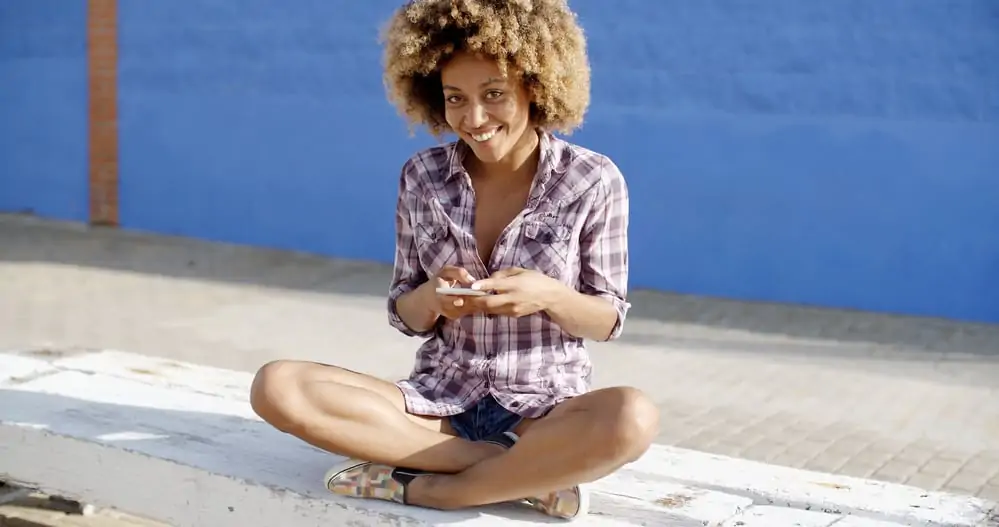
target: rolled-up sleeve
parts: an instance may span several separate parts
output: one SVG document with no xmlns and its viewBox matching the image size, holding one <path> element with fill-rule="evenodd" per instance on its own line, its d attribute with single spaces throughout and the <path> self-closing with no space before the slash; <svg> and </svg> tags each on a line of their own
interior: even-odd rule
<svg viewBox="0 0 999 527">
<path fill-rule="evenodd" d="M 628 190 L 623 176 L 617 166 L 610 159 L 604 158 L 601 178 L 594 191 L 596 195 L 592 202 L 592 207 L 582 231 L 580 250 L 581 266 L 580 271 L 581 293 L 605 298 L 612 304 L 617 312 L 617 320 L 606 340 L 614 340 L 620 336 L 630 305 L 626 300 L 628 285 L 628 247 L 629 201 Z"/>
<path fill-rule="evenodd" d="M 415 289 L 428 280 L 419 259 L 411 212 L 417 196 L 410 187 L 409 179 L 415 170 L 413 162 L 409 160 L 403 168 L 400 179 L 397 202 L 395 224 L 395 243 L 394 270 L 387 302 L 389 324 L 404 334 L 410 336 L 430 336 L 433 332 L 433 328 L 423 331 L 416 331 L 408 327 L 399 315 L 396 302 L 404 294 Z"/>
</svg>

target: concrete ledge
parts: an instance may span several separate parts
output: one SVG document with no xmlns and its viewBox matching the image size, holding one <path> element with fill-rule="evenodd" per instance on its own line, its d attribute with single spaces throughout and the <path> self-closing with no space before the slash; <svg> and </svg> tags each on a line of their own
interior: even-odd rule
<svg viewBox="0 0 999 527">
<path fill-rule="evenodd" d="M 512 504 L 448 513 L 374 501 L 338 498 L 326 492 L 321 482 L 324 471 L 339 459 L 271 429 L 253 414 L 246 399 L 250 374 L 110 351 L 48 361 L 25 356 L 0 354 L 0 477 L 53 493 L 119 509 L 177 526 L 280 525 L 291 527 L 321 525 L 493 525 L 508 524 L 539 525 L 553 522 L 540 514 Z M 590 486 L 594 492 L 591 515 L 576 524 L 592 526 L 789 526 L 886 527 L 903 525 L 997 527 L 999 522 L 989 514 L 997 505 L 980 499 L 926 491 L 910 487 L 785 468 L 657 445 L 642 459 Z"/>
</svg>

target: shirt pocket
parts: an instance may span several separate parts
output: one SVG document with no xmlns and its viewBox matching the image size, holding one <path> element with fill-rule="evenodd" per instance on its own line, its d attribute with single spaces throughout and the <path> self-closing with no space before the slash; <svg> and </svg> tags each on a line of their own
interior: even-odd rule
<svg viewBox="0 0 999 527">
<path fill-rule="evenodd" d="M 446 265 L 452 264 L 457 250 L 456 242 L 451 235 L 446 215 L 435 200 L 425 199 L 414 210 L 414 232 L 415 242 L 421 265 L 429 278 L 435 275 Z"/>
<path fill-rule="evenodd" d="M 560 279 L 565 272 L 569 259 L 570 242 L 572 230 L 570 226 L 555 219 L 544 219 L 542 220 L 526 220 L 523 225 L 521 254 L 519 262 L 523 268 L 536 270 L 556 279 Z"/>
</svg>

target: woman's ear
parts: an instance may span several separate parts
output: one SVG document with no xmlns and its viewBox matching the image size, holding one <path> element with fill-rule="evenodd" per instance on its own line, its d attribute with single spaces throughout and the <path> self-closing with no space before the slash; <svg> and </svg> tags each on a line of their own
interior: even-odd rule
<svg viewBox="0 0 999 527">
<path fill-rule="evenodd" d="M 546 122 L 547 117 L 544 113 L 544 110 L 532 101 L 529 107 L 529 120 L 532 126 L 537 127 L 542 123 Z"/>
</svg>

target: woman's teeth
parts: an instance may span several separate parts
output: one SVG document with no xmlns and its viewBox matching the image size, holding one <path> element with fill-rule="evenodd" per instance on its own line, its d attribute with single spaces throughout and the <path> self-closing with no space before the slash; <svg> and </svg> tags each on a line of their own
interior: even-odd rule
<svg viewBox="0 0 999 527">
<path fill-rule="evenodd" d="M 471 134 L 473 139 L 478 142 L 483 142 L 487 141 L 496 135 L 496 134 L 501 128 L 497 128 L 493 130 L 482 134 Z"/>
</svg>

